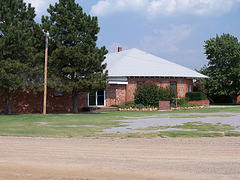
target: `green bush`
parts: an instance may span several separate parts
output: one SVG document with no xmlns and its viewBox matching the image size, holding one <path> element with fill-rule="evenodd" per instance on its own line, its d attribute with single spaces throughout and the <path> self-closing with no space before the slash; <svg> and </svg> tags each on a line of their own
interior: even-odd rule
<svg viewBox="0 0 240 180">
<path fill-rule="evenodd" d="M 159 96 L 159 87 L 155 84 L 151 82 L 148 82 L 141 85 L 141 86 L 137 88 L 135 99 L 135 103 L 138 104 L 143 104 L 145 106 L 152 106 L 156 107 L 158 106 Z"/>
<path fill-rule="evenodd" d="M 168 101 L 173 102 L 174 100 L 175 97 L 176 99 L 177 95 L 177 94 L 175 90 L 169 87 L 163 88 L 160 87 L 159 90 L 159 95 L 158 93 L 159 97 L 159 101 Z"/>
<path fill-rule="evenodd" d="M 182 98 L 177 101 L 177 106 L 180 107 L 188 107 L 188 103 L 189 99 L 187 98 Z"/>
<path fill-rule="evenodd" d="M 131 108 L 129 107 L 135 108 L 136 106 L 136 105 L 133 101 L 129 101 L 125 103 L 125 108 Z"/>
<path fill-rule="evenodd" d="M 187 94 L 186 92 L 186 97 L 190 99 L 188 100 L 191 101 L 206 100 L 207 99 L 205 95 L 203 94 L 205 93 L 199 92 L 188 92 Z"/>
<path fill-rule="evenodd" d="M 199 107 L 201 105 L 197 104 L 192 103 L 188 104 L 187 108 L 188 107 Z"/>
<path fill-rule="evenodd" d="M 172 104 L 171 105 L 172 107 L 176 107 L 177 104 L 177 108 L 178 107 L 197 107 L 201 105 L 190 103 L 189 102 L 189 98 L 187 97 L 184 98 L 176 99 L 175 98 Z M 177 100 L 177 103 L 176 102 Z"/>
<path fill-rule="evenodd" d="M 139 109 L 143 109 L 144 107 L 144 105 L 142 104 L 138 104 L 135 106 Z"/>
<path fill-rule="evenodd" d="M 137 104 L 141 104 L 145 106 L 158 107 L 159 101 L 172 101 L 173 98 L 177 96 L 176 95 L 175 91 L 170 88 L 162 88 L 158 87 L 155 83 L 149 82 L 142 84 L 141 86 L 137 88 L 135 99 L 135 103 Z"/>
<path fill-rule="evenodd" d="M 111 105 L 111 107 L 115 107 L 119 108 L 121 106 L 117 105 Z"/>
</svg>

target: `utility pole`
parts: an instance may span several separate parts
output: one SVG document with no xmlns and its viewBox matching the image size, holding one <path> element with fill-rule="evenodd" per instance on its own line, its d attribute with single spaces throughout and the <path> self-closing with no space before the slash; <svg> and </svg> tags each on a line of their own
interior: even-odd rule
<svg viewBox="0 0 240 180">
<path fill-rule="evenodd" d="M 43 109 L 43 115 L 46 115 L 47 97 L 47 68 L 48 52 L 48 44 L 49 32 L 46 33 L 46 38 L 45 53 L 45 61 L 44 76 L 44 94 Z"/>
</svg>

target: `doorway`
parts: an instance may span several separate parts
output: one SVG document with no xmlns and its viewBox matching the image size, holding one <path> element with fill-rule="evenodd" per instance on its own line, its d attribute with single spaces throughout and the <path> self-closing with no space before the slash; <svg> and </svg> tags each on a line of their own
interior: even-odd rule
<svg viewBox="0 0 240 180">
<path fill-rule="evenodd" d="M 105 92 L 103 89 L 102 91 L 92 92 L 94 93 L 89 93 L 88 98 L 88 106 L 91 107 L 99 107 L 103 106 L 101 107 L 105 106 Z"/>
</svg>

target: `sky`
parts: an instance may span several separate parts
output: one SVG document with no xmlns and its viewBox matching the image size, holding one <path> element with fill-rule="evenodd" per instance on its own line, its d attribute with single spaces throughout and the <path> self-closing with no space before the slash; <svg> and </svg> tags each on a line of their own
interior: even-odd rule
<svg viewBox="0 0 240 180">
<path fill-rule="evenodd" d="M 116 52 L 119 45 L 125 50 L 132 48 L 137 48 L 157 56 L 187 67 L 194 69 L 199 69 L 208 63 L 204 51 L 204 41 L 215 37 L 224 33 L 228 33 L 236 37 L 240 40 L 240 24 L 239 20 L 240 14 L 240 0 L 75 0 L 83 9 L 84 12 L 93 16 L 97 16 L 99 21 L 100 31 L 98 35 L 98 46 L 106 46 L 109 52 Z M 52 4 L 56 3 L 59 0 L 23 0 L 28 3 L 31 3 L 35 9 L 37 14 L 36 21 L 40 23 L 42 15 L 47 15 L 46 9 Z"/>
</svg>

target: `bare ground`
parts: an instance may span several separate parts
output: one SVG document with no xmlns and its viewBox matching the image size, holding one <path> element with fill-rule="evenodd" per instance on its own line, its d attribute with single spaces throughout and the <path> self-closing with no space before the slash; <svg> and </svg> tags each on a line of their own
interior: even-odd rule
<svg viewBox="0 0 240 180">
<path fill-rule="evenodd" d="M 45 179 L 50 180 L 55 179 L 86 180 L 91 179 L 104 180 L 121 179 L 119 180 L 135 179 L 139 180 L 146 179 L 175 180 L 240 180 L 240 138 L 226 138 L 167 138 L 145 139 L 113 139 L 109 138 L 99 139 L 56 138 L 29 138 L 7 137 L 0 137 L 0 180 L 15 179 L 20 180 L 31 179 L 29 180 Z"/>
</svg>

